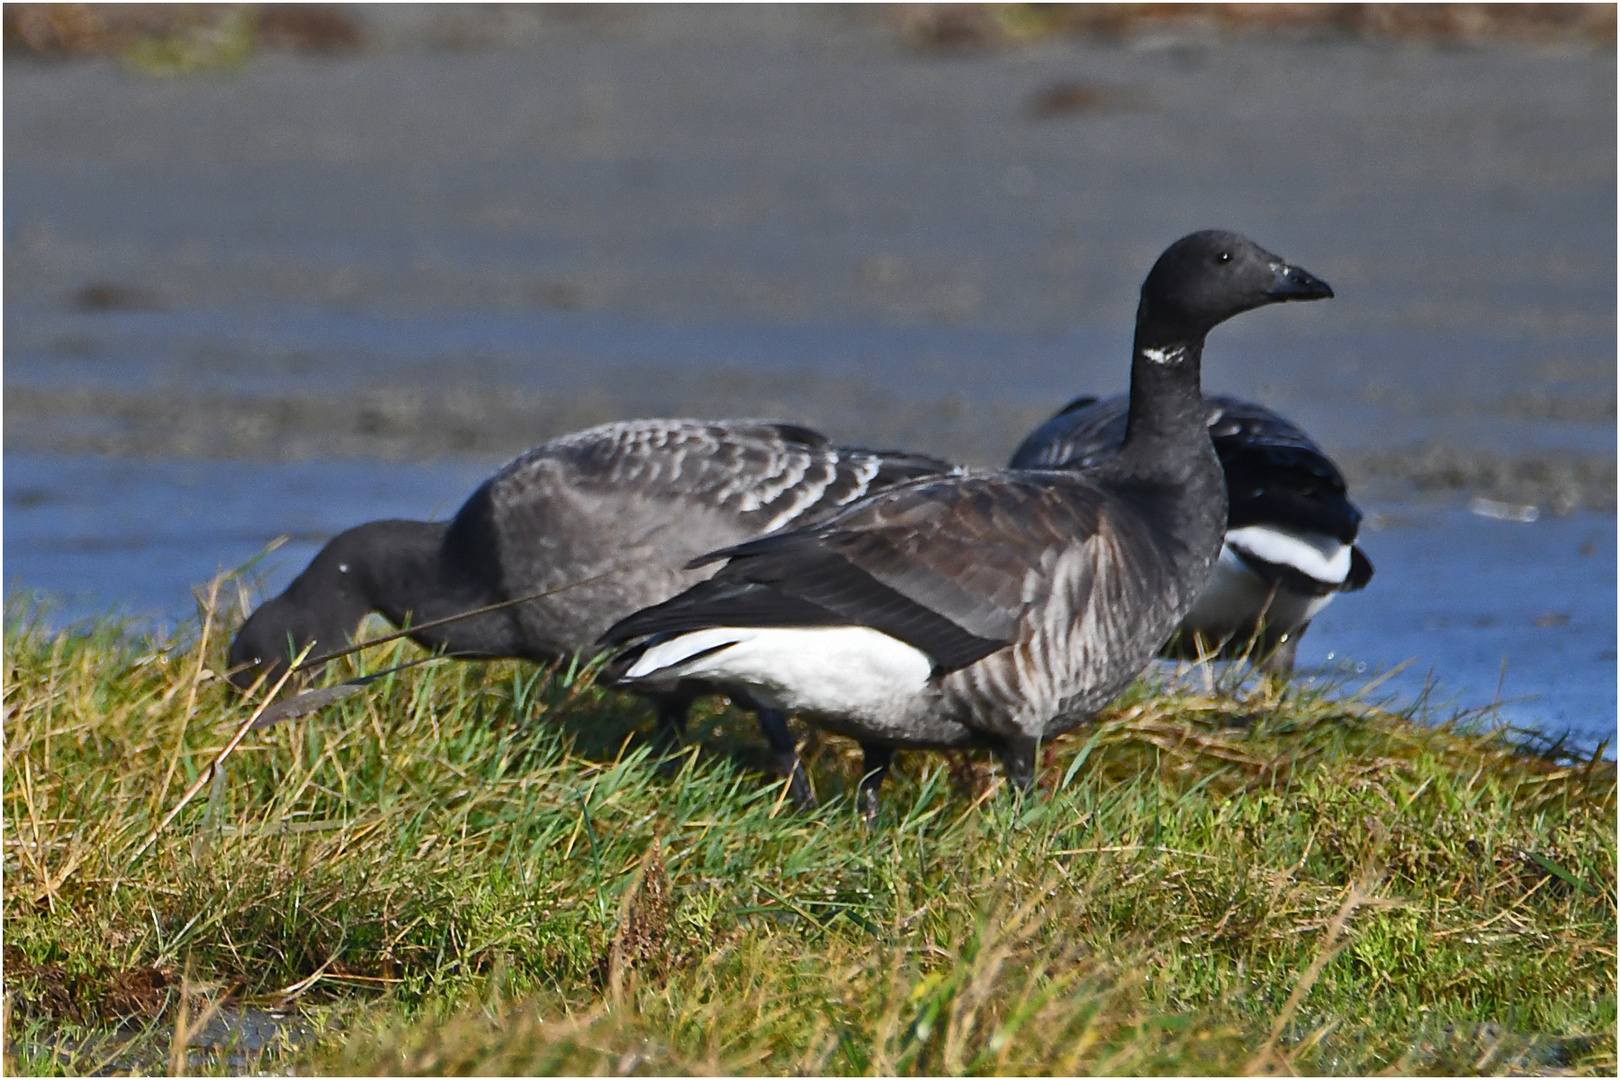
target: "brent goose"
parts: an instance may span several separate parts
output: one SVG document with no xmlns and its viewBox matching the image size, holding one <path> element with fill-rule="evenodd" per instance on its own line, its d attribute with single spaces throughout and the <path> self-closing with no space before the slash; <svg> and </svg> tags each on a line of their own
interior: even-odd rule
<svg viewBox="0 0 1620 1080">
<path fill-rule="evenodd" d="M 1137 316 L 1126 433 L 1119 452 L 1096 466 L 973 473 L 909 481 L 858 502 L 819 525 L 785 531 L 710 553 L 697 564 L 728 560 L 715 576 L 610 628 L 603 641 L 630 644 L 614 662 L 622 683 L 664 692 L 693 677 L 746 688 L 754 699 L 860 740 L 867 751 L 859 801 L 869 822 L 876 814 L 879 789 L 895 748 L 989 747 L 1020 790 L 1032 784 L 1038 746 L 1090 718 L 1134 679 L 1193 605 L 1220 552 L 1226 517 L 1224 480 L 1204 420 L 1199 368 L 1205 335 L 1222 320 L 1264 304 L 1332 296 L 1327 284 L 1232 232 L 1204 231 L 1179 239 L 1158 259 L 1143 284 Z"/>
<path fill-rule="evenodd" d="M 1257 404 L 1230 397 L 1206 396 L 1206 422 L 1226 478 L 1228 510 L 1224 545 L 1209 582 L 1163 652 L 1179 657 L 1255 655 L 1265 669 L 1281 673 L 1292 671 L 1299 637 L 1337 592 L 1361 590 L 1370 580 L 1374 567 L 1355 543 L 1362 514 L 1348 499 L 1342 472 L 1302 430 L 1276 413 Z M 1117 451 L 1124 438 L 1129 399 L 1119 396 L 1107 399 L 1079 397 L 1027 437 L 1011 457 L 1009 468 L 1048 469 L 1073 464 L 1089 468 Z"/>
<path fill-rule="evenodd" d="M 233 683 L 245 687 L 266 670 L 273 677 L 308 645 L 323 653 L 342 648 L 371 611 L 407 628 L 554 588 L 550 595 L 410 635 L 422 646 L 466 658 L 518 658 L 544 662 L 590 649 L 608 626 L 636 610 L 669 598 L 713 572 L 687 567 L 695 556 L 787 526 L 815 521 L 874 491 L 914 477 L 950 472 L 952 465 L 923 455 L 835 446 L 817 432 L 791 424 L 754 420 L 649 419 L 608 424 L 551 440 L 514 459 L 478 488 L 449 522 L 386 520 L 364 524 L 333 537 L 283 593 L 261 605 L 244 623 L 229 649 Z M 759 721 L 800 804 L 811 800 L 784 716 L 762 709 Z M 664 732 L 680 731 L 691 699 L 715 687 L 693 680 L 656 691 Z"/>
</svg>

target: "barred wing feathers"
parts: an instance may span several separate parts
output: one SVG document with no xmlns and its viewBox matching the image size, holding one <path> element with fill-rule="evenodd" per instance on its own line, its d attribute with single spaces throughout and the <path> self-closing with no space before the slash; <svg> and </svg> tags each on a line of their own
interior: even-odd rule
<svg viewBox="0 0 1620 1080">
<path fill-rule="evenodd" d="M 1105 519 L 1105 495 L 1085 480 L 1069 474 L 1008 475 L 1004 473 L 917 481 L 875 496 L 818 526 L 765 537 L 712 553 L 697 562 L 730 559 L 715 577 L 677 598 L 623 620 L 608 632 L 607 641 L 624 641 L 651 633 L 679 633 L 722 625 L 789 626 L 865 625 L 878 629 L 927 653 L 939 674 L 960 669 L 1018 640 L 1029 612 L 1049 599 L 1052 569 L 1064 553 L 1092 541 Z"/>
<path fill-rule="evenodd" d="M 549 441 L 509 462 L 472 496 L 450 524 L 445 545 L 446 556 L 483 579 L 489 592 L 514 596 L 555 588 L 558 593 L 525 605 L 505 617 L 522 625 L 522 633 L 548 651 L 563 655 L 588 645 L 618 617 L 681 592 L 708 574 L 683 568 L 694 556 L 778 528 L 822 519 L 883 485 L 952 470 L 949 464 L 923 455 L 878 452 L 837 446 L 810 429 L 768 421 L 651 419 L 608 424 Z"/>
</svg>

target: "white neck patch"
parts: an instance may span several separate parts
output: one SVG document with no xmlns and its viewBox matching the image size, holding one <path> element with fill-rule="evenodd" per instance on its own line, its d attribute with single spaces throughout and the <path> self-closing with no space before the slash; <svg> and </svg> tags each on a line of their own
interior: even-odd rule
<svg viewBox="0 0 1620 1080">
<path fill-rule="evenodd" d="M 1150 347 L 1145 347 L 1141 350 L 1143 355 L 1150 361 L 1162 365 L 1180 362 L 1185 356 L 1185 348 L 1177 346 L 1165 349 L 1161 349 Z"/>
</svg>

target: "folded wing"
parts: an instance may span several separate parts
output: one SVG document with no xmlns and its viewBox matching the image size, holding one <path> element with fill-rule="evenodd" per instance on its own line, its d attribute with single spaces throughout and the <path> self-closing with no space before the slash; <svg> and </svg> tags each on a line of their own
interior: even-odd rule
<svg viewBox="0 0 1620 1080">
<path fill-rule="evenodd" d="M 1097 533 L 1103 495 L 1077 476 L 1044 473 L 1019 476 L 1005 473 L 920 480 L 874 496 L 818 526 L 772 535 L 712 553 L 697 561 L 730 560 L 715 576 L 678 597 L 619 622 L 603 639 L 614 643 L 652 634 L 672 634 L 719 626 L 869 626 L 925 652 L 940 674 L 961 668 L 1015 641 L 1027 610 L 1044 599 L 1051 582 L 1047 572 L 1058 556 Z"/>
</svg>

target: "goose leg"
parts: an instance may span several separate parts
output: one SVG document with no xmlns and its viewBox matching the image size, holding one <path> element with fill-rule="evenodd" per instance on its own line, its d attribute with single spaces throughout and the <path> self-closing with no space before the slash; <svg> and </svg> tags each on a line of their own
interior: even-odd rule
<svg viewBox="0 0 1620 1080">
<path fill-rule="evenodd" d="M 1019 793 L 1027 793 L 1033 785 L 1039 741 L 1029 737 L 1009 737 L 997 751 L 1008 779 Z"/>
<path fill-rule="evenodd" d="M 661 756 L 667 756 L 679 750 L 683 742 L 691 699 L 684 697 L 664 697 L 658 699 L 657 729 L 655 741 Z"/>
<path fill-rule="evenodd" d="M 1276 644 L 1259 666 L 1264 671 L 1275 675 L 1286 676 L 1292 673 L 1295 665 L 1298 641 L 1309 624 L 1308 622 L 1293 629 L 1284 640 Z"/>
<path fill-rule="evenodd" d="M 863 743 L 863 775 L 858 787 L 858 796 L 863 818 L 868 828 L 875 827 L 879 806 L 879 791 L 892 762 L 893 750 L 886 746 Z"/>
<path fill-rule="evenodd" d="M 758 723 L 772 750 L 778 772 L 788 779 L 789 794 L 798 810 L 808 810 L 816 807 L 816 799 L 796 750 L 796 741 L 788 726 L 785 713 L 777 709 L 761 708 L 757 710 Z"/>
</svg>

